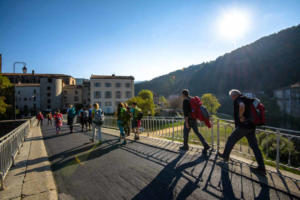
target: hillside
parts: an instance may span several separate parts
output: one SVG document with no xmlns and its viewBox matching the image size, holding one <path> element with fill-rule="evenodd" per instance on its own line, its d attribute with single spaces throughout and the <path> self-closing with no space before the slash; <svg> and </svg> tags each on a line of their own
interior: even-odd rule
<svg viewBox="0 0 300 200">
<path fill-rule="evenodd" d="M 242 90 L 259 91 L 263 91 L 269 94 L 275 89 L 292 84 L 300 80 L 300 25 L 298 25 L 260 39 L 251 44 L 244 46 L 224 55 L 219 57 L 214 61 L 191 66 L 182 70 L 178 70 L 156 78 L 150 81 L 146 81 L 135 85 L 136 94 L 142 89 L 149 89 L 161 95 L 168 96 L 172 94 L 179 94 L 183 88 L 189 88 L 194 95 L 200 95 L 208 92 L 213 93 L 220 97 L 226 94 L 232 88 L 237 88 Z"/>
</svg>

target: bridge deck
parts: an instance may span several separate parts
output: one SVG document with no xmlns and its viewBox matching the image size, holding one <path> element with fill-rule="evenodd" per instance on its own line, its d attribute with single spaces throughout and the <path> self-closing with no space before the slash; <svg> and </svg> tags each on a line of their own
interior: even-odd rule
<svg viewBox="0 0 300 200">
<path fill-rule="evenodd" d="M 150 139 L 144 139 L 139 142 L 129 141 L 126 146 L 120 144 L 117 137 L 111 134 L 117 132 L 107 129 L 103 129 L 105 141 L 100 145 L 89 143 L 89 136 L 82 134 L 79 131 L 73 134 L 68 134 L 68 128 L 64 126 L 60 135 L 56 136 L 54 127 L 44 125 L 42 132 L 56 182 L 59 194 L 62 199 L 69 199 L 68 197 L 76 199 L 141 199 L 145 200 L 164 199 L 253 199 L 295 199 L 300 198 L 299 190 L 300 186 L 300 181 L 280 177 L 275 173 L 268 173 L 267 176 L 262 176 L 251 173 L 248 166 L 239 162 L 230 162 L 227 164 L 216 158 L 215 154 L 210 152 L 205 156 L 199 151 L 183 154 L 177 152 L 178 146 L 168 142 L 154 142 Z"/>
</svg>

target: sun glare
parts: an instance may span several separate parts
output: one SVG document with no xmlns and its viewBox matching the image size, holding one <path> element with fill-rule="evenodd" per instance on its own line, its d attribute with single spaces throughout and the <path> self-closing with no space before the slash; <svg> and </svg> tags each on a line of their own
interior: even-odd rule
<svg viewBox="0 0 300 200">
<path fill-rule="evenodd" d="M 244 36 L 249 29 L 250 27 L 250 19 L 249 15 L 246 11 L 234 9 L 235 10 L 230 10 L 224 11 L 224 12 L 221 16 L 218 25 L 218 33 L 223 37 L 227 39 L 231 39 L 234 40 L 243 36 Z"/>
</svg>

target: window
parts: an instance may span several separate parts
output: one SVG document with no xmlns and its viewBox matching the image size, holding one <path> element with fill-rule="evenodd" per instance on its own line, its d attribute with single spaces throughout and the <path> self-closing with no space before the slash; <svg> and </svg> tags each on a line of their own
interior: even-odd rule
<svg viewBox="0 0 300 200">
<path fill-rule="evenodd" d="M 20 94 L 20 91 L 18 91 L 18 94 Z"/>
<path fill-rule="evenodd" d="M 94 87 L 100 87 L 101 85 L 101 83 L 97 82 L 95 82 L 94 85 Z"/>
<path fill-rule="evenodd" d="M 33 107 L 35 111 L 36 109 L 36 104 L 33 104 Z"/>
<path fill-rule="evenodd" d="M 78 93 L 78 91 L 76 89 L 75 92 L 76 96 Z"/>
<path fill-rule="evenodd" d="M 126 93 L 126 98 L 131 98 L 131 93 L 132 92 L 128 91 Z"/>
<path fill-rule="evenodd" d="M 51 93 L 47 93 L 47 96 L 50 97 L 51 97 Z"/>
<path fill-rule="evenodd" d="M 69 93 L 65 90 L 64 93 L 66 95 Z"/>
<path fill-rule="evenodd" d="M 107 87 L 111 87 L 111 83 L 105 83 L 106 88 Z"/>
<path fill-rule="evenodd" d="M 24 98 L 24 101 L 27 101 L 27 98 Z"/>
<path fill-rule="evenodd" d="M 105 106 L 112 106 L 112 102 L 105 102 Z"/>
<path fill-rule="evenodd" d="M 51 104 L 51 99 L 48 99 L 47 102 L 49 104 Z"/>
<path fill-rule="evenodd" d="M 121 98 L 121 91 L 116 91 L 116 98 L 119 99 Z"/>
<path fill-rule="evenodd" d="M 119 88 L 121 87 L 121 83 L 117 82 L 119 83 L 116 83 L 116 87 Z"/>
<path fill-rule="evenodd" d="M 75 96 L 74 99 L 75 102 L 79 101 L 79 97 L 77 96 Z"/>
<path fill-rule="evenodd" d="M 48 85 L 47 90 L 51 90 L 51 86 L 50 88 Z"/>
<path fill-rule="evenodd" d="M 130 89 L 131 85 L 130 83 L 126 83 L 125 85 L 128 89 L 129 87 Z"/>
<path fill-rule="evenodd" d="M 48 78 L 48 83 L 52 83 L 52 78 Z"/>
<path fill-rule="evenodd" d="M 50 109 L 51 109 L 51 105 L 48 105 L 47 108 Z"/>
<path fill-rule="evenodd" d="M 36 89 L 34 89 L 33 93 L 36 94 Z"/>
<path fill-rule="evenodd" d="M 112 93 L 110 91 L 106 91 L 105 94 L 105 98 L 111 98 L 112 97 Z"/>
<path fill-rule="evenodd" d="M 94 94 L 94 98 L 101 98 L 101 92 L 99 91 L 95 91 Z"/>
</svg>

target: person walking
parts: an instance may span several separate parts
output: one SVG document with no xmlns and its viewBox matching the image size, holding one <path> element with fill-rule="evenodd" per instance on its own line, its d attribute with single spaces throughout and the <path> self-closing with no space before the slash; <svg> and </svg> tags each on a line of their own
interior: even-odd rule
<svg viewBox="0 0 300 200">
<path fill-rule="evenodd" d="M 86 133 L 88 130 L 88 117 L 89 113 L 87 109 L 84 107 L 80 113 L 80 121 L 82 128 L 82 133 L 84 130 L 84 125 L 86 128 Z"/>
<path fill-rule="evenodd" d="M 96 104 L 93 104 L 94 110 L 93 108 L 92 115 L 92 120 L 93 134 L 93 138 L 90 140 L 93 142 L 97 141 L 96 140 L 97 137 L 98 139 L 100 144 L 102 142 L 101 131 L 101 127 L 103 123 L 104 119 L 104 115 L 102 110 L 100 108 L 98 103 L 94 103 Z"/>
<path fill-rule="evenodd" d="M 228 161 L 230 156 L 231 151 L 236 143 L 245 136 L 247 139 L 249 144 L 253 151 L 258 164 L 258 168 L 253 168 L 251 169 L 259 173 L 266 174 L 265 166 L 263 161 L 263 157 L 258 145 L 257 139 L 255 133 L 256 126 L 252 120 L 250 104 L 247 97 L 242 96 L 241 91 L 233 89 L 228 92 L 233 101 L 234 109 L 234 115 L 235 129 L 229 137 L 228 137 L 223 154 L 219 153 L 218 155 L 226 161 Z"/>
<path fill-rule="evenodd" d="M 188 151 L 189 149 L 188 143 L 189 133 L 192 128 L 194 132 L 197 136 L 203 145 L 204 147 L 203 151 L 206 152 L 210 147 L 204 138 L 201 134 L 198 129 L 197 122 L 197 120 L 192 118 L 191 115 L 192 109 L 191 111 L 190 99 L 192 98 L 189 94 L 189 90 L 185 89 L 182 92 L 183 104 L 184 122 L 184 131 L 183 129 L 184 135 L 184 139 L 183 146 L 179 149 L 183 151 Z"/>
<path fill-rule="evenodd" d="M 63 124 L 63 115 L 61 114 L 59 109 L 58 108 L 54 115 L 54 119 L 56 130 L 56 134 L 59 134 L 61 128 Z"/>
<path fill-rule="evenodd" d="M 76 111 L 74 107 L 72 106 L 74 105 L 69 105 L 69 107 L 67 111 L 67 121 L 68 119 L 67 124 L 69 125 L 70 133 L 74 133 L 73 132 L 74 119 L 76 115 Z"/>
<path fill-rule="evenodd" d="M 89 131 L 91 131 L 92 123 L 92 110 L 93 110 L 91 105 L 89 105 L 88 114 L 88 123 Z"/>
<path fill-rule="evenodd" d="M 52 126 L 52 119 L 53 117 L 51 112 L 50 111 L 47 115 L 48 123 L 49 126 L 51 124 Z"/>
<path fill-rule="evenodd" d="M 125 108 L 125 112 L 123 118 L 123 125 L 125 134 L 125 138 L 127 136 L 130 136 L 130 126 L 131 114 L 129 106 L 126 103 L 124 104 Z"/>
<path fill-rule="evenodd" d="M 120 139 L 120 143 L 122 139 L 124 139 L 123 144 L 126 144 L 127 143 L 124 129 L 124 119 L 126 110 L 124 104 L 120 102 L 118 105 L 117 110 L 117 122 L 120 132 L 120 137 L 119 141 Z"/>
<path fill-rule="evenodd" d="M 139 129 L 141 125 L 142 112 L 140 108 L 138 107 L 136 102 L 135 101 L 132 105 L 131 111 L 132 119 L 132 128 L 135 135 L 134 138 L 135 140 L 139 140 Z"/>
<path fill-rule="evenodd" d="M 41 111 L 37 114 L 37 117 L 36 117 L 38 121 L 37 126 L 43 126 L 43 123 L 44 117 Z"/>
</svg>

